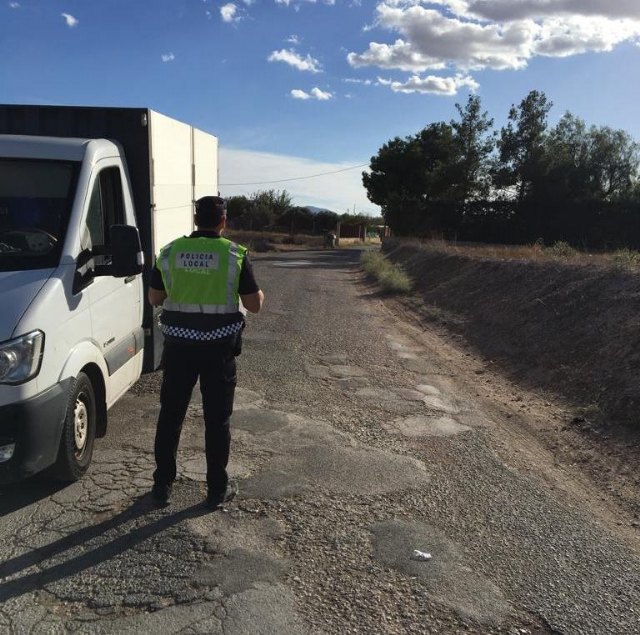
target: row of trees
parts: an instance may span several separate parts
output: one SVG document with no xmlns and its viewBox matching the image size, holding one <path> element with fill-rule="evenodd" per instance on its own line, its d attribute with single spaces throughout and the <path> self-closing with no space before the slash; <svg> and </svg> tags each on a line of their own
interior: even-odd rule
<svg viewBox="0 0 640 635">
<path fill-rule="evenodd" d="M 340 215 L 332 211 L 324 210 L 313 213 L 307 207 L 294 206 L 290 194 L 285 190 L 265 190 L 256 192 L 249 196 L 235 196 L 227 199 L 228 217 L 229 226 L 236 229 L 264 231 L 281 231 L 291 233 L 320 233 L 335 230 L 338 222 L 345 224 L 354 224 L 362 222 L 372 222 L 371 218 L 360 215 L 351 214 L 344 214 Z"/>
<path fill-rule="evenodd" d="M 383 217 L 395 233 L 403 235 L 439 235 L 449 238 L 503 242 L 531 241 L 541 238 L 546 241 L 564 240 L 577 244 L 600 246 L 605 243 L 622 245 L 640 241 L 640 186 L 639 182 L 640 148 L 627 132 L 604 126 L 589 126 L 568 111 L 553 128 L 548 126 L 548 117 L 552 104 L 543 92 L 531 91 L 518 105 L 511 108 L 506 126 L 494 131 L 494 121 L 482 108 L 479 96 L 470 96 L 464 106 L 456 104 L 457 118 L 448 122 L 432 123 L 416 134 L 403 139 L 398 137 L 387 142 L 371 160 L 371 171 L 362 175 L 369 199 L 382 208 Z"/>
</svg>

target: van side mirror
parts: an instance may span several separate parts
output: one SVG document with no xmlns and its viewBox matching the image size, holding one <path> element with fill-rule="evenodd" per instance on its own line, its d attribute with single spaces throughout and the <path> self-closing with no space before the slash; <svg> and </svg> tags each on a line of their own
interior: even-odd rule
<svg viewBox="0 0 640 635">
<path fill-rule="evenodd" d="M 112 225 L 110 228 L 110 242 L 111 260 L 110 264 L 96 267 L 95 272 L 95 276 L 110 276 L 122 278 L 135 275 L 141 273 L 143 269 L 144 259 L 138 230 L 136 227 L 127 225 Z"/>
</svg>

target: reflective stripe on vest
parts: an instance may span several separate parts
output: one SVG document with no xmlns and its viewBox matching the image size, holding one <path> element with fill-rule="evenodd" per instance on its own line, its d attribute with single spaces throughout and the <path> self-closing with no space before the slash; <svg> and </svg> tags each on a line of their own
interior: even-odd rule
<svg viewBox="0 0 640 635">
<path fill-rule="evenodd" d="M 162 248 L 158 261 L 167 297 L 162 305 L 164 309 L 186 313 L 225 314 L 238 312 L 239 306 L 238 286 L 242 261 L 246 252 L 245 248 L 226 239 L 202 237 L 192 238 L 183 237 Z"/>
</svg>

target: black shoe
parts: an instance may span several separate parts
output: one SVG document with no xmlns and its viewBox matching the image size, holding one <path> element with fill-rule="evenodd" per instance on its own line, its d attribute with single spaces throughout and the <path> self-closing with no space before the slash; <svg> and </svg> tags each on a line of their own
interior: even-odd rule
<svg viewBox="0 0 640 635">
<path fill-rule="evenodd" d="M 206 505 L 211 509 L 216 509 L 220 507 L 225 503 L 230 502 L 235 497 L 238 492 L 238 487 L 236 481 L 229 481 L 226 487 L 226 490 L 222 492 L 213 492 L 209 493 L 206 499 Z"/>
<path fill-rule="evenodd" d="M 172 486 L 164 484 L 154 484 L 154 485 L 151 491 L 151 496 L 155 503 L 160 505 L 164 505 L 168 504 L 170 498 Z"/>
</svg>

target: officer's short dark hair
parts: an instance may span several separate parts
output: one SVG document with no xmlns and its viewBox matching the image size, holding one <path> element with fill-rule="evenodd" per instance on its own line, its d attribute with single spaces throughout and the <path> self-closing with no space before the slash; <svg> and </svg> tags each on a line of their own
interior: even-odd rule
<svg viewBox="0 0 640 635">
<path fill-rule="evenodd" d="M 206 196 L 195 201 L 195 222 L 198 227 L 217 227 L 227 214 L 226 200 L 217 196 Z"/>
</svg>

